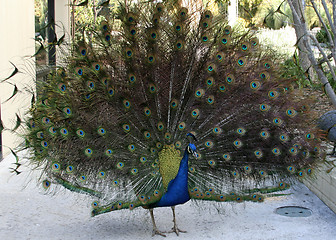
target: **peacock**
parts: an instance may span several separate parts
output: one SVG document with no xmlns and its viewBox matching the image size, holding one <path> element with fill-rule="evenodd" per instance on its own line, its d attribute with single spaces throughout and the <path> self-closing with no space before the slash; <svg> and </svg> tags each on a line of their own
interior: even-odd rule
<svg viewBox="0 0 336 240">
<path fill-rule="evenodd" d="M 231 27 L 222 15 L 213 13 L 207 8 L 187 8 L 179 1 L 145 1 L 132 4 L 121 4 L 115 16 L 83 31 L 80 39 L 74 43 L 62 61 L 49 75 L 46 81 L 38 83 L 36 100 L 29 111 L 25 138 L 31 164 L 42 170 L 41 183 L 47 192 L 56 191 L 63 187 L 77 193 L 89 194 L 93 197 L 92 216 L 118 210 L 142 207 L 149 210 L 153 225 L 153 234 L 165 236 L 156 226 L 153 209 L 160 207 L 171 207 L 173 214 L 173 233 L 185 232 L 178 228 L 175 217 L 175 206 L 191 200 L 225 202 L 262 201 L 266 197 L 288 188 L 292 179 L 313 175 L 313 167 L 322 160 L 319 136 L 311 107 L 315 100 L 303 96 L 295 83 L 296 79 L 282 79 L 277 57 L 270 49 L 262 48 L 253 32 Z"/>
</svg>

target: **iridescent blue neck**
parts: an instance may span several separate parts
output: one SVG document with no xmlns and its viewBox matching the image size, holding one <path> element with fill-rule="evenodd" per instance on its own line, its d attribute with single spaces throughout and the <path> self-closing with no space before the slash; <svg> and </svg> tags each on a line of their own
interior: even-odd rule
<svg viewBox="0 0 336 240">
<path fill-rule="evenodd" d="M 178 177 L 183 177 L 187 179 L 188 177 L 188 165 L 189 155 L 187 150 L 185 150 L 183 157 L 180 163 L 179 170 L 175 179 Z"/>
</svg>

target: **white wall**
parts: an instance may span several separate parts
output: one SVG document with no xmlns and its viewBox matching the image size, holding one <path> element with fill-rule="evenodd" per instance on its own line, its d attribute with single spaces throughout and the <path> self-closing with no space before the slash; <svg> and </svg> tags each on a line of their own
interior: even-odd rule
<svg viewBox="0 0 336 240">
<path fill-rule="evenodd" d="M 70 22 L 71 11 L 70 0 L 55 0 L 55 20 L 56 28 L 55 26 L 56 32 L 56 36 L 57 34 L 58 39 L 62 37 L 65 32 L 65 40 L 63 40 L 67 43 L 70 43 L 71 39 L 71 20 Z M 56 52 L 56 62 L 59 63 L 61 62 L 60 53 L 57 49 L 58 53 L 58 55 Z M 62 49 L 65 50 L 64 48 L 65 44 Z"/>
<path fill-rule="evenodd" d="M 17 75 L 10 81 L 16 83 L 18 88 L 22 89 L 26 86 L 34 89 L 35 70 L 34 59 L 26 57 L 34 55 L 35 51 L 35 43 L 34 39 L 35 35 L 34 0 L 0 0 L 0 81 L 11 74 L 13 67 L 8 61 L 12 62 L 23 72 Z M 11 101 L 4 103 L 4 101 L 10 97 L 14 89 L 13 85 L 6 83 L 0 83 L 1 118 L 6 128 L 14 128 L 16 120 L 16 113 L 19 113 L 20 117 L 24 118 L 25 114 L 29 107 L 31 95 L 27 94 L 19 94 Z M 55 16 L 56 26 L 56 33 L 59 39 L 66 31 L 66 41 L 69 41 L 71 23 L 70 20 L 70 0 L 55 0 Z M 23 140 L 9 131 L 2 132 L 2 144 L 8 147 L 2 147 L 4 157 L 10 153 L 9 148 L 15 148 Z"/>
<path fill-rule="evenodd" d="M 35 68 L 31 58 L 29 61 L 24 60 L 24 57 L 33 55 L 35 51 L 35 43 L 34 39 L 35 33 L 34 22 L 34 0 L 0 0 L 0 81 L 10 74 L 12 72 L 13 68 L 9 61 L 13 62 L 23 73 L 18 74 L 10 81 L 16 83 L 19 89 L 21 89 L 27 85 L 31 87 L 33 86 L 33 79 L 35 75 Z M 22 118 L 25 112 L 28 108 L 31 96 L 22 94 L 17 96 L 14 100 L 4 103 L 3 102 L 11 96 L 14 88 L 12 85 L 5 83 L 0 83 L 1 118 L 5 126 L 11 128 L 15 126 L 16 112 L 18 112 Z M 4 131 L 2 137 L 3 145 L 5 145 L 12 148 L 23 141 L 9 131 Z M 4 156 L 9 155 L 9 149 L 3 146 Z"/>
</svg>

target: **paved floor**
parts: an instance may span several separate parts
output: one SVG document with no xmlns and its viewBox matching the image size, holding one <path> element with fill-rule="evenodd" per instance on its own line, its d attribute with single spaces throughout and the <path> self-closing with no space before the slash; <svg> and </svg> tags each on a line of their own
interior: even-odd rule
<svg viewBox="0 0 336 240">
<path fill-rule="evenodd" d="M 164 239 L 160 236 L 151 237 L 152 228 L 149 213 L 145 209 L 139 208 L 132 211 L 124 210 L 101 215 L 94 218 L 90 217 L 90 200 L 84 197 L 65 190 L 56 195 L 45 195 L 43 189 L 35 184 L 38 177 L 38 172 L 30 173 L 26 171 L 17 176 L 10 174 L 9 168 L 14 161 L 13 157 L 9 157 L 0 162 L 0 240 L 22 239 L 45 240 L 58 239 L 65 240 L 88 239 L 116 239 L 120 240 L 131 239 Z M 327 240 L 336 239 L 336 215 L 302 184 L 299 183 L 290 190 L 293 194 L 288 196 L 266 199 L 265 203 L 242 203 L 238 204 L 190 202 L 176 207 L 177 219 L 180 228 L 188 231 L 188 233 L 183 233 L 177 238 L 175 234 L 169 234 L 166 239 L 190 239 L 194 240 L 207 239 L 223 239 L 227 240 L 236 239 L 244 240 L 277 239 L 290 239 Z M 276 208 L 289 205 L 305 207 L 311 209 L 312 215 L 308 217 L 284 217 L 275 213 Z M 170 230 L 172 223 L 171 208 L 161 208 L 154 210 L 158 228 L 164 231 Z"/>
</svg>

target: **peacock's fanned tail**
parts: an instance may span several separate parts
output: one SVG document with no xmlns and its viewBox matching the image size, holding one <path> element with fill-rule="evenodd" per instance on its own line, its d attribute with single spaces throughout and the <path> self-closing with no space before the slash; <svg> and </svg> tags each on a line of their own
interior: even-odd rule
<svg viewBox="0 0 336 240">
<path fill-rule="evenodd" d="M 126 8 L 121 6 L 118 16 L 110 22 L 104 21 L 94 29 L 90 29 L 93 38 L 89 40 L 84 33 L 82 40 L 74 44 L 72 53 L 65 57 L 65 64 L 52 72 L 46 82 L 38 86 L 39 91 L 36 104 L 31 110 L 31 117 L 28 122 L 27 145 L 32 151 L 32 162 L 42 167 L 47 180 L 42 183 L 47 190 L 55 183 L 59 184 L 70 190 L 95 196 L 101 203 L 94 202 L 93 215 L 117 209 L 147 206 L 158 201 L 167 189 L 168 182 L 176 175 L 183 151 L 188 142 L 186 135 L 189 131 L 196 136 L 197 157 L 189 159 L 189 196 L 195 199 L 222 201 L 262 200 L 263 196 L 288 187 L 284 182 L 290 177 L 311 175 L 313 167 L 320 159 L 318 134 L 313 126 L 313 113 L 309 107 L 311 100 L 303 98 L 299 90 L 295 88 L 295 79 L 280 79 L 277 63 L 272 53 L 259 48 L 258 40 L 251 33 L 233 29 L 218 15 L 213 15 L 209 10 L 201 9 L 191 12 L 177 4 L 137 3 Z"/>
</svg>

